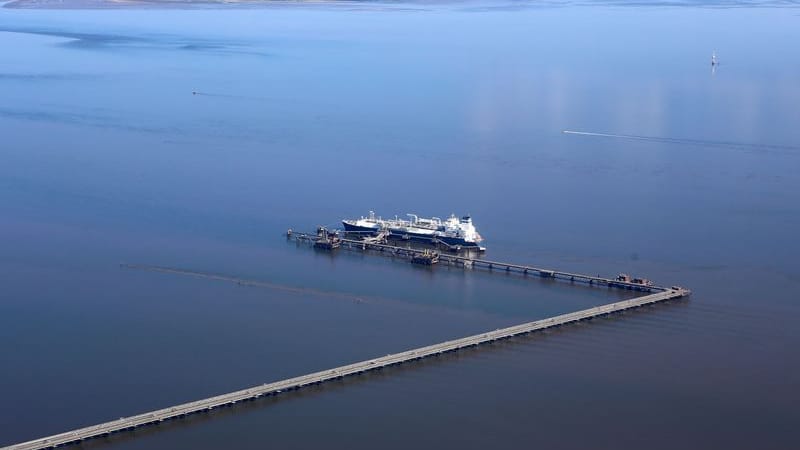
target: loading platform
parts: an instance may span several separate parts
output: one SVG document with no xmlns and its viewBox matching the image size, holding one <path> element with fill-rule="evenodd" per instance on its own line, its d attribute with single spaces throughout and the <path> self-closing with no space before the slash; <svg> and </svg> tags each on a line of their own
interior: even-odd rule
<svg viewBox="0 0 800 450">
<path fill-rule="evenodd" d="M 595 286 L 604 286 L 629 290 L 634 290 L 651 293 L 664 291 L 668 289 L 642 282 L 644 280 L 625 277 L 608 278 L 543 268 L 532 266 L 472 257 L 468 252 L 467 256 L 460 254 L 437 253 L 436 262 L 467 268 L 482 268 L 490 270 L 499 270 L 565 281 L 583 283 Z M 432 253 L 429 249 L 391 245 L 384 240 L 379 242 L 373 239 L 361 239 L 339 238 L 338 242 L 340 247 L 345 249 L 364 252 L 371 252 L 385 256 L 405 258 L 412 262 L 425 258 Z M 319 238 L 319 234 L 296 232 L 289 230 L 286 235 L 288 239 L 303 243 L 315 244 Z M 682 290 L 679 286 L 674 286 L 674 290 Z"/>
<path fill-rule="evenodd" d="M 647 294 L 637 298 L 621 301 L 444 342 L 283 380 L 268 383 L 212 397 L 173 406 L 4 447 L 0 450 L 34 450 L 61 447 L 190 416 L 285 393 L 399 365 L 540 331 L 563 326 L 661 302 L 690 296 L 690 290 L 675 286 L 669 288 L 637 282 L 623 275 L 613 279 L 469 257 L 460 255 L 433 253 L 429 250 L 394 246 L 377 239 L 360 240 L 341 238 L 335 233 L 325 230 L 323 234 L 294 233 L 289 230 L 287 237 L 301 243 L 308 243 L 318 249 L 331 250 L 338 248 L 375 252 L 379 254 L 404 257 L 411 261 L 431 260 L 434 254 L 438 263 L 446 263 L 463 267 L 481 267 L 490 270 L 496 269 L 557 280 L 585 283 L 592 286 L 643 291 Z M 232 277 L 166 267 L 126 264 L 120 267 L 203 277 L 221 281 L 259 285 L 259 283 Z M 269 283 L 260 283 L 269 287 Z"/>
<path fill-rule="evenodd" d="M 415 264 L 422 265 L 433 265 L 439 262 L 439 254 L 434 251 L 425 250 L 422 254 L 416 254 L 411 256 L 411 262 Z"/>
</svg>

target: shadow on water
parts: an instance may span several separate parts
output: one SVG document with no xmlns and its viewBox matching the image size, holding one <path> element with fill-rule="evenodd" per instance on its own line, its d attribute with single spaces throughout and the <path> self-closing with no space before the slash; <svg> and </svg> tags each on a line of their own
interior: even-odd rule
<svg viewBox="0 0 800 450">
<path fill-rule="evenodd" d="M 0 32 L 27 34 L 66 39 L 67 41 L 58 45 L 69 47 L 90 48 L 98 48 L 110 46 L 120 46 L 146 43 L 148 40 L 141 37 L 128 36 L 119 34 L 101 33 L 74 32 L 63 30 L 56 30 L 37 28 L 25 28 L 6 27 L 0 28 Z"/>
<path fill-rule="evenodd" d="M 260 102 L 265 102 L 274 101 L 275 99 L 271 98 L 252 96 L 238 95 L 213 92 L 193 91 L 192 94 L 196 96 L 205 97 L 209 97 L 226 99 L 239 100 L 251 101 Z"/>
<path fill-rule="evenodd" d="M 424 311 L 442 311 L 450 313 L 454 312 L 453 308 L 431 304 L 423 304 L 409 303 L 403 299 L 371 294 L 350 292 L 336 289 L 321 289 L 274 282 L 214 272 L 175 267 L 140 264 L 121 263 L 119 268 L 123 269 L 167 275 L 187 277 L 225 283 L 231 283 L 239 286 L 268 289 L 304 296 L 351 302 L 359 304 L 383 304 Z M 461 273 L 473 272 L 476 277 L 504 277 L 534 283 L 539 287 L 554 287 L 592 294 L 604 291 L 609 288 L 591 286 L 581 283 L 543 278 L 533 275 L 475 267 L 467 269 L 443 264 L 437 271 L 454 271 Z M 389 257 L 393 262 L 434 276 L 434 272 L 429 268 L 410 265 L 407 260 Z M 459 315 L 487 317 L 494 314 L 473 310 L 456 310 Z M 621 291 L 613 301 L 632 298 L 645 294 L 632 291 Z M 337 256 L 357 258 L 362 255 L 345 253 Z M 543 317 L 532 317 L 525 320 L 537 320 Z"/>
<path fill-rule="evenodd" d="M 251 45 L 241 42 L 203 39 L 165 34 L 156 34 L 133 36 L 134 35 L 106 33 L 75 32 L 66 30 L 61 30 L 37 28 L 21 28 L 7 27 L 0 28 L 0 32 L 27 34 L 59 38 L 67 40 L 56 44 L 63 47 L 96 50 L 113 49 L 118 50 L 123 48 L 152 50 L 157 49 L 207 53 L 265 57 L 272 56 L 269 53 L 253 49 Z"/>
<path fill-rule="evenodd" d="M 359 295 L 340 291 L 315 289 L 306 287 L 295 286 L 245 278 L 217 273 L 208 272 L 172 267 L 136 264 L 121 264 L 120 268 L 190 277 L 237 284 L 246 287 L 256 287 L 282 291 L 300 295 L 306 295 L 351 301 L 358 303 L 389 302 L 395 302 L 389 298 L 365 295 Z"/>
<path fill-rule="evenodd" d="M 49 73 L 44 72 L 40 73 L 0 73 L 0 81 L 18 81 L 27 82 L 50 81 L 67 81 L 88 80 L 100 78 L 99 76 L 75 73 Z"/>
<path fill-rule="evenodd" d="M 0 117 L 11 119 L 39 122 L 45 122 L 106 128 L 112 128 L 126 131 L 152 133 L 160 134 L 169 132 L 174 134 L 176 130 L 162 127 L 131 124 L 124 120 L 98 114 L 79 113 L 74 111 L 64 112 L 63 113 L 40 110 L 27 110 L 0 108 Z"/>
</svg>

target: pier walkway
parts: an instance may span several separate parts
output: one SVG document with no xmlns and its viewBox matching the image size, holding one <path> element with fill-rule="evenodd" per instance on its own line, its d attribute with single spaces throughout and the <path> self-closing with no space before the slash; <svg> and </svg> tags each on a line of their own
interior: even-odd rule
<svg viewBox="0 0 800 450">
<path fill-rule="evenodd" d="M 596 286 L 601 286 L 646 292 L 662 292 L 668 290 L 668 288 L 623 281 L 607 278 L 524 265 L 490 260 L 441 252 L 439 256 L 439 261 L 453 265 L 468 268 L 468 267 L 483 268 L 491 270 L 500 270 L 572 282 L 578 282 Z M 386 256 L 394 256 L 406 258 L 410 260 L 415 256 L 423 255 L 427 250 L 423 248 L 404 247 L 383 243 L 354 239 L 342 238 L 338 240 L 342 248 L 359 251 L 373 251 Z M 299 242 L 313 243 L 319 236 L 315 234 L 298 232 L 289 232 L 286 236 Z"/>
<path fill-rule="evenodd" d="M 689 290 L 677 288 L 655 288 L 658 292 L 633 299 L 617 302 L 497 330 L 448 341 L 360 362 L 249 388 L 229 393 L 132 416 L 5 447 L 0 450 L 29 450 L 59 447 L 159 423 L 234 405 L 241 402 L 252 401 L 262 397 L 273 396 L 315 385 L 361 374 L 446 353 L 565 325 L 689 295 Z M 553 271 L 553 273 L 584 277 L 589 280 L 595 278 Z M 527 266 L 513 266 L 523 268 Z"/>
</svg>

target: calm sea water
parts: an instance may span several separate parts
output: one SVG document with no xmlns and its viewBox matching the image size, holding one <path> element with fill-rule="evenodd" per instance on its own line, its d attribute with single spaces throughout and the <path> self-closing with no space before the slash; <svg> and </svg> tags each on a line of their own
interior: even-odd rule
<svg viewBox="0 0 800 450">
<path fill-rule="evenodd" d="M 493 258 L 603 275 L 624 271 L 693 289 L 691 301 L 666 304 L 217 413 L 87 444 L 86 448 L 398 448 L 539 446 L 545 448 L 792 448 L 798 423 L 800 283 L 800 176 L 800 12 L 790 8 L 718 8 L 617 6 L 527 7 L 453 3 L 438 5 L 293 6 L 258 9 L 57 11 L 0 9 L 0 360 L 0 446 L 274 380 L 611 301 L 623 294 L 445 267 L 426 270 L 388 259 L 343 253 L 331 256 L 285 242 L 286 228 L 309 230 L 373 210 L 382 215 L 472 213 Z M 122 262 L 172 266 L 262 280 L 288 289 L 267 289 L 119 268 Z M 665 138 L 671 141 L 562 134 L 565 130 Z M 712 72 L 708 61 L 715 50 L 722 64 Z"/>
</svg>

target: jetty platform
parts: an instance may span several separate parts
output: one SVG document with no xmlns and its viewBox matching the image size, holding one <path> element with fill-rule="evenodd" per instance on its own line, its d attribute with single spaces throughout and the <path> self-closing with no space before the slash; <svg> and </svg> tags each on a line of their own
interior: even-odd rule
<svg viewBox="0 0 800 450">
<path fill-rule="evenodd" d="M 438 262 L 465 268 L 479 268 L 491 270 L 499 270 L 571 282 L 583 283 L 594 286 L 601 286 L 652 293 L 666 291 L 668 288 L 634 282 L 557 270 L 506 262 L 497 261 L 473 257 L 474 253 L 466 251 L 462 253 L 451 253 L 443 252 L 437 253 Z M 409 246 L 405 247 L 372 240 L 341 238 L 337 237 L 337 248 L 366 252 L 371 252 L 390 257 L 401 257 L 413 262 L 415 258 L 424 257 L 430 254 L 430 249 Z M 287 233 L 287 239 L 294 240 L 300 243 L 307 243 L 319 248 L 320 234 L 289 231 Z M 674 285 L 673 290 L 685 290 L 680 287 Z M 326 231 L 325 236 L 334 235 Z"/>
</svg>

